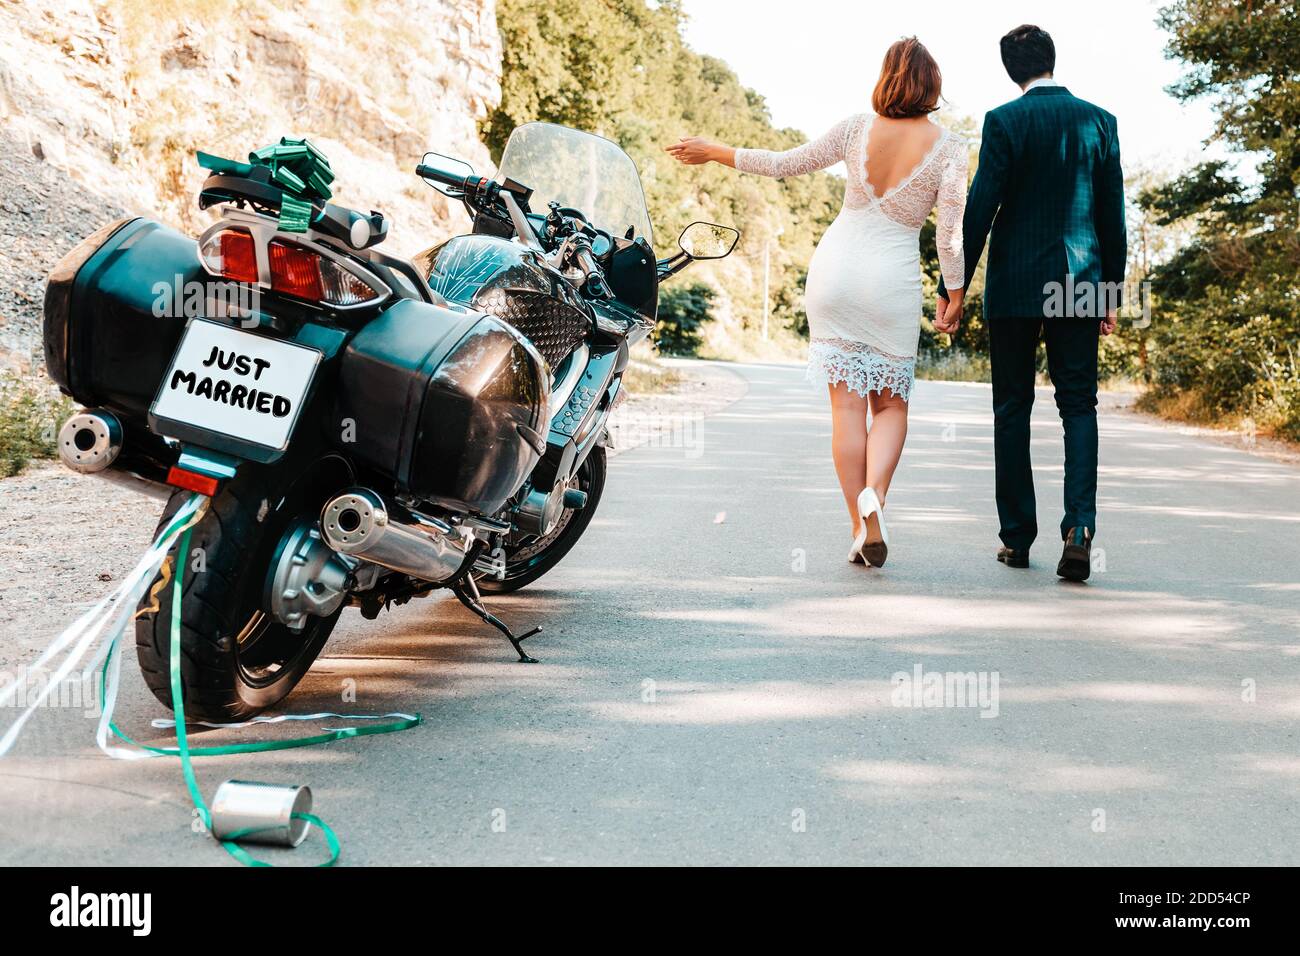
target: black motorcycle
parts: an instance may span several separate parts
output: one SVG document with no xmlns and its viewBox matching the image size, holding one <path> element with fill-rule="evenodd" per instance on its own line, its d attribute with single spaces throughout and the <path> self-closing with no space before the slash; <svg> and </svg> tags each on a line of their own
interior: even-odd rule
<svg viewBox="0 0 1300 956">
<path fill-rule="evenodd" d="M 726 257 L 739 237 L 734 229 L 697 222 L 683 232 L 676 255 L 657 260 L 640 178 L 630 157 L 605 138 L 539 122 L 514 131 L 494 179 L 455 161 L 428 153 L 416 173 L 472 213 L 474 228 L 406 261 L 377 250 L 389 228 L 380 212 L 361 213 L 327 201 L 328 165 L 310 145 L 316 190 L 273 164 L 213 163 L 199 205 L 219 207 L 220 217 L 197 241 L 147 218 L 123 219 L 103 227 L 65 257 L 50 276 L 45 299 L 44 354 L 53 381 L 86 408 L 63 425 L 58 444 L 65 464 L 169 497 L 160 529 L 195 491 L 211 499 L 191 538 L 181 605 L 182 681 L 188 715 L 222 722 L 253 716 L 287 695 L 315 660 L 345 606 L 356 605 L 367 619 L 435 588 L 445 588 L 509 640 L 522 661 L 530 661 L 517 634 L 484 607 L 482 593 L 520 589 L 555 567 L 586 529 L 605 489 L 607 425 L 633 345 L 653 330 L 659 282 L 697 259 Z M 139 665 L 155 697 L 170 706 L 168 646 L 172 614 L 168 564 L 140 605 L 135 625 Z"/>
</svg>

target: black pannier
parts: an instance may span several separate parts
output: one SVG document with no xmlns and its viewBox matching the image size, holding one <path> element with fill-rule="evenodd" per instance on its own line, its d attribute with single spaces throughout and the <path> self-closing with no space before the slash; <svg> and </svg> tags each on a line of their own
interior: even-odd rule
<svg viewBox="0 0 1300 956">
<path fill-rule="evenodd" d="M 183 304 L 174 301 L 190 283 L 209 279 L 199 263 L 196 241 L 152 220 L 138 218 L 111 223 L 88 238 L 61 261 L 48 280 L 44 305 L 44 346 L 47 371 L 59 386 L 83 405 L 104 407 L 140 419 L 147 413 L 187 324 Z"/>
<path fill-rule="evenodd" d="M 345 349 L 339 371 L 336 406 L 339 447 L 394 480 L 401 489 L 414 497 L 453 509 L 488 514 L 498 511 L 525 479 L 545 449 L 544 424 L 550 383 L 542 358 L 521 334 L 494 317 L 404 299 L 360 329 Z"/>
</svg>

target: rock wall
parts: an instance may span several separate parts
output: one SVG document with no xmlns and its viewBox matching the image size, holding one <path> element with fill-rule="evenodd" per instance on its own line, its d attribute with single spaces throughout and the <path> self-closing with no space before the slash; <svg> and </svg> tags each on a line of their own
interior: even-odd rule
<svg viewBox="0 0 1300 956">
<path fill-rule="evenodd" d="M 500 97 L 501 52 L 494 0 L 123 0 L 0 0 L 0 243 L 0 365 L 26 365 L 39 332 L 44 277 L 57 259 L 99 224 L 123 211 L 148 215 L 196 232 L 212 220 L 194 201 L 204 173 L 193 160 L 196 148 L 237 159 L 282 135 L 309 137 L 331 158 L 338 202 L 383 212 L 392 220 L 387 248 L 406 255 L 465 225 L 464 214 L 418 180 L 411 171 L 427 149 L 464 158 L 481 170 L 491 169 L 478 126 Z"/>
</svg>

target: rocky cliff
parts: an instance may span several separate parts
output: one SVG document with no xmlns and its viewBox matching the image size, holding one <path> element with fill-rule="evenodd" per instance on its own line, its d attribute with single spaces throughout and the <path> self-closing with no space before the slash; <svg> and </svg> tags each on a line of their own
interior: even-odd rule
<svg viewBox="0 0 1300 956">
<path fill-rule="evenodd" d="M 309 137 L 330 156 L 339 203 L 383 211 L 392 221 L 388 247 L 399 253 L 413 253 L 464 223 L 463 215 L 411 173 L 423 152 L 432 148 L 489 169 L 488 155 L 478 138 L 479 124 L 500 98 L 501 53 L 494 0 L 123 0 L 114 3 L 71 0 L 0 0 L 0 343 L 0 365 L 28 365 L 39 331 L 44 276 L 61 255 L 105 220 L 124 212 L 148 215 L 196 232 L 211 219 L 194 202 L 204 174 L 193 160 L 196 148 L 242 160 L 248 151 L 285 135 Z"/>
</svg>

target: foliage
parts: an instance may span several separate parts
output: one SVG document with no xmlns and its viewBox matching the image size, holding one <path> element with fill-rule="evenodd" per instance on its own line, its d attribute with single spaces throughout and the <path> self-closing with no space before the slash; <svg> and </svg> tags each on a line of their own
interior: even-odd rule
<svg viewBox="0 0 1300 956">
<path fill-rule="evenodd" d="M 647 339 L 632 348 L 629 363 L 623 377 L 622 384 L 629 394 L 636 395 L 670 392 L 680 387 L 686 378 L 679 371 L 667 365 L 657 353 Z"/>
<path fill-rule="evenodd" d="M 692 220 L 706 220 L 739 227 L 744 235 L 729 259 L 691 265 L 691 279 L 712 285 L 717 291 L 715 316 L 731 340 L 754 340 L 762 320 L 764 246 L 770 251 L 772 323 L 787 327 L 802 319 L 802 284 L 814 246 L 839 209 L 843 181 L 825 173 L 777 181 L 742 175 L 717 166 L 681 167 L 663 149 L 683 135 L 700 135 L 736 145 L 784 149 L 807 139 L 801 132 L 774 128 L 762 97 L 742 85 L 724 62 L 688 48 L 682 36 L 683 12 L 675 0 L 649 4 L 643 0 L 500 0 L 497 13 L 504 51 L 501 105 L 486 120 L 483 137 L 497 159 L 513 127 L 536 119 L 555 122 L 607 136 L 627 151 L 641 171 L 661 257 L 672 252 L 672 239 Z"/>
<path fill-rule="evenodd" d="M 916 378 L 947 381 L 990 382 L 990 366 L 987 354 L 955 347 L 945 348 L 922 348 L 917 355 Z"/>
<path fill-rule="evenodd" d="M 1233 150 L 1258 156 L 1257 182 L 1248 186 L 1227 172 L 1223 162 L 1202 163 L 1172 182 L 1144 189 L 1138 201 L 1161 224 L 1186 224 L 1193 233 L 1188 243 L 1153 271 L 1153 284 L 1159 307 L 1153 311 L 1154 353 L 1150 381 L 1164 394 L 1163 407 L 1181 407 L 1211 419 L 1249 417 L 1265 429 L 1293 439 L 1300 438 L 1300 379 L 1297 375 L 1297 344 L 1300 340 L 1300 290 L 1295 279 L 1300 268 L 1300 147 L 1294 133 L 1300 122 L 1300 84 L 1294 66 L 1300 59 L 1300 11 L 1290 0 L 1256 0 L 1238 5 L 1209 0 L 1179 0 L 1160 11 L 1160 24 L 1172 34 L 1167 53 L 1186 62 L 1188 72 L 1169 91 L 1182 100 L 1211 96 L 1220 115 L 1215 134 Z"/>
<path fill-rule="evenodd" d="M 660 298 L 655 333 L 655 341 L 660 352 L 672 355 L 695 355 L 703 343 L 701 331 L 704 324 L 712 319 L 711 308 L 716 296 L 714 289 L 705 283 L 694 283 L 690 286 L 665 289 Z"/>
<path fill-rule="evenodd" d="M 76 410 L 70 399 L 60 395 L 45 378 L 34 375 L 23 375 L 10 371 L 0 373 L 0 477 L 9 477 L 20 473 L 30 460 L 53 457 L 57 453 L 56 438 L 59 425 Z"/>
</svg>

